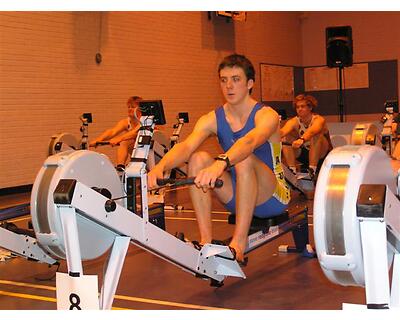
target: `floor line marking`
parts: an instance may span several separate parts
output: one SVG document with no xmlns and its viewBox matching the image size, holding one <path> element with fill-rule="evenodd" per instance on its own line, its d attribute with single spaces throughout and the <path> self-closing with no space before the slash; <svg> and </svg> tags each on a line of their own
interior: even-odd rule
<svg viewBox="0 0 400 320">
<path fill-rule="evenodd" d="M 170 306 L 188 308 L 192 309 L 211 310 L 229 310 L 225 308 L 214 307 L 202 306 L 201 305 L 189 304 L 173 302 L 166 301 L 153 299 L 140 298 L 136 297 L 132 297 L 121 295 L 115 295 L 115 298 L 124 300 L 140 302 L 147 303 L 163 305 Z"/>
<path fill-rule="evenodd" d="M 49 297 L 36 295 L 27 294 L 10 292 L 8 291 L 4 291 L 0 290 L 0 295 L 13 297 L 25 299 L 36 300 L 51 302 L 56 303 L 56 298 Z M 135 310 L 133 309 L 124 308 L 118 307 L 112 307 L 112 310 Z"/>
<path fill-rule="evenodd" d="M 56 302 L 56 298 L 42 296 L 27 294 L 10 292 L 8 291 L 4 291 L 0 290 L 0 295 L 2 295 L 20 298 L 26 299 L 37 300 L 52 302 Z"/>
<path fill-rule="evenodd" d="M 229 310 L 224 308 L 205 306 L 192 304 L 187 304 L 183 303 L 166 301 L 154 299 L 141 298 L 137 297 L 132 297 L 124 295 L 115 295 L 115 299 L 118 299 L 128 301 L 133 301 L 151 304 L 154 304 L 170 306 L 186 308 L 191 309 L 214 310 Z M 53 291 L 56 291 L 56 287 L 43 285 L 32 284 L 28 283 L 11 281 L 7 280 L 0 280 L 0 284 L 8 285 L 12 285 L 22 287 L 27 287 L 37 289 L 41 289 Z M 2 291 L 0 291 L 0 294 L 3 294 Z M 19 293 L 14 293 L 17 295 Z M 28 296 L 30 295 L 25 295 Z"/>
<path fill-rule="evenodd" d="M 22 287 L 27 287 L 31 288 L 48 290 L 52 291 L 56 291 L 56 287 L 44 285 L 40 285 L 27 283 L 13 281 L 5 280 L 0 280 L 0 284 L 11 285 Z"/>
</svg>

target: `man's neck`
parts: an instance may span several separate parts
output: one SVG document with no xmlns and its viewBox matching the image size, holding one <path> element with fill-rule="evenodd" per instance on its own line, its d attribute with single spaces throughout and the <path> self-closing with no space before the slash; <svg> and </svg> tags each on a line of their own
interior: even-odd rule
<svg viewBox="0 0 400 320">
<path fill-rule="evenodd" d="M 305 124 L 309 124 L 311 122 L 313 114 L 311 112 L 311 114 L 304 117 L 299 117 L 301 122 Z"/>
<path fill-rule="evenodd" d="M 248 96 L 240 102 L 236 104 L 233 104 L 227 103 L 226 106 L 227 111 L 234 116 L 236 116 L 240 117 L 244 115 L 247 115 L 256 102 L 257 101 L 253 100 L 250 96 Z"/>
</svg>

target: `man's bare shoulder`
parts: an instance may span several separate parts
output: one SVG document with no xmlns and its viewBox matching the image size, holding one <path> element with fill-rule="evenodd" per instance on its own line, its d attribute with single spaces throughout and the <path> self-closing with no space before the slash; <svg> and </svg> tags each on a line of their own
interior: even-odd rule
<svg viewBox="0 0 400 320">
<path fill-rule="evenodd" d="M 298 122 L 298 120 L 297 116 L 293 116 L 295 117 L 292 117 L 287 120 L 286 120 L 285 124 L 290 126 L 292 127 L 297 126 Z"/>
<path fill-rule="evenodd" d="M 205 114 L 200 117 L 196 124 L 195 129 L 200 130 L 205 130 L 214 133 L 216 133 L 216 116 L 214 111 L 211 111 Z"/>
<path fill-rule="evenodd" d="M 117 124 L 116 125 L 116 126 L 122 128 L 126 128 L 124 129 L 128 128 L 128 118 L 124 118 L 120 120 L 119 120 Z"/>
<path fill-rule="evenodd" d="M 256 116 L 260 116 L 265 117 L 263 116 L 275 117 L 279 118 L 279 115 L 272 107 L 267 105 L 264 105 L 257 111 Z"/>
<path fill-rule="evenodd" d="M 270 112 L 275 110 L 270 106 L 266 105 L 262 105 L 258 112 Z"/>
<path fill-rule="evenodd" d="M 322 115 L 314 113 L 313 115 L 315 120 L 317 120 L 321 122 L 326 122 L 326 120 Z"/>
<path fill-rule="evenodd" d="M 272 107 L 268 106 L 264 106 L 258 110 L 255 115 L 255 123 L 256 127 L 274 126 L 278 126 L 279 124 L 279 115 Z"/>
</svg>

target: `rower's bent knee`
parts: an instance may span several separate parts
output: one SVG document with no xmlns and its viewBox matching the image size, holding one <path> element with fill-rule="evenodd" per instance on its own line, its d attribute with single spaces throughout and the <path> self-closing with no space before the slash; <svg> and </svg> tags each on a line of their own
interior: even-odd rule
<svg viewBox="0 0 400 320">
<path fill-rule="evenodd" d="M 245 175 L 249 173 L 250 171 L 254 170 L 255 161 L 254 160 L 252 157 L 247 157 L 247 158 L 243 160 L 235 165 L 235 170 L 237 175 L 241 175 L 241 174 Z"/>
<path fill-rule="evenodd" d="M 189 159 L 189 172 L 190 174 L 194 174 L 199 170 L 203 168 L 204 168 L 212 163 L 213 159 L 209 153 L 204 151 L 198 151 L 194 153 L 193 153 Z"/>
</svg>

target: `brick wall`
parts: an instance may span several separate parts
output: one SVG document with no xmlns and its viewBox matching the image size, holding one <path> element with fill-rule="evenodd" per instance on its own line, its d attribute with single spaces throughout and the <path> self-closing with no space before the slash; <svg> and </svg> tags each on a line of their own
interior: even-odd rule
<svg viewBox="0 0 400 320">
<path fill-rule="evenodd" d="M 189 132 L 200 115 L 212 109 L 222 101 L 215 69 L 222 57 L 235 51 L 246 54 L 253 62 L 257 71 L 259 62 L 300 65 L 302 61 L 301 39 L 299 14 L 295 12 L 248 12 L 247 22 L 226 23 L 225 19 L 212 17 L 211 22 L 205 12 L 0 12 L 0 188 L 31 184 L 45 159 L 50 137 L 56 132 L 69 132 L 79 137 L 80 116 L 84 111 L 93 113 L 94 123 L 89 126 L 89 136 L 94 137 L 126 115 L 126 100 L 131 95 L 139 95 L 147 99 L 163 99 L 168 124 L 163 129 L 169 136 L 176 114 L 181 111 L 188 111 L 192 122 L 182 130 L 183 137 Z M 212 152 L 218 152 L 215 141 L 205 143 L 204 148 Z M 253 97 L 260 99 L 259 79 L 257 79 Z M 99 66 L 95 62 L 95 55 L 100 51 L 104 60 Z M 114 159 L 114 150 L 104 147 L 100 150 Z"/>
</svg>

